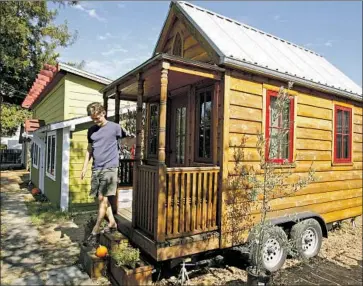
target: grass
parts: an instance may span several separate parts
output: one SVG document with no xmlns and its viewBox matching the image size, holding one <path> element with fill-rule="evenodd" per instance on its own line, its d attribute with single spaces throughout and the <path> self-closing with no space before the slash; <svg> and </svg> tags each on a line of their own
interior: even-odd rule
<svg viewBox="0 0 363 286">
<path fill-rule="evenodd" d="M 74 216 L 72 213 L 68 212 L 63 212 L 61 211 L 49 202 L 31 201 L 30 201 L 25 202 L 25 203 L 28 209 L 28 210 L 31 220 L 32 223 L 37 226 L 48 223 L 55 223 L 53 222 L 59 223 L 64 222 L 73 218 Z"/>
</svg>

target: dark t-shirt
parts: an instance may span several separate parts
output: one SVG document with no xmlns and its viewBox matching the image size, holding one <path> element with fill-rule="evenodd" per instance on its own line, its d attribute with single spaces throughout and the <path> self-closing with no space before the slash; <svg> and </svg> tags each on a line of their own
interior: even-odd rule
<svg viewBox="0 0 363 286">
<path fill-rule="evenodd" d="M 119 163 L 118 146 L 117 140 L 123 136 L 122 131 L 120 125 L 110 121 L 108 121 L 105 125 L 101 127 L 95 125 L 89 128 L 87 134 L 88 142 L 92 144 L 93 169 L 100 169 L 107 168 L 118 167 Z"/>
</svg>

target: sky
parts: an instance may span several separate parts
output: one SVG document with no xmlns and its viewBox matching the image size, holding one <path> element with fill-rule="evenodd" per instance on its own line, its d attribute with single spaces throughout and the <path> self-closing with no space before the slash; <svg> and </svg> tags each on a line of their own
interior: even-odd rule
<svg viewBox="0 0 363 286">
<path fill-rule="evenodd" d="M 296 44 L 310 49 L 323 56 L 360 86 L 362 86 L 362 3 L 357 1 L 191 1 L 189 2 L 261 30 Z M 59 13 L 56 19 L 56 23 L 60 24 L 66 21 L 71 32 L 78 31 L 78 38 L 74 44 L 66 48 L 61 48 L 57 50 L 60 54 L 59 60 L 63 62 L 77 62 L 86 61 L 85 70 L 113 79 L 118 78 L 151 57 L 158 37 L 168 13 L 170 1 L 80 1 L 74 6 L 66 6 L 59 8 Z M 57 7 L 52 2 L 47 2 L 50 9 Z"/>
</svg>

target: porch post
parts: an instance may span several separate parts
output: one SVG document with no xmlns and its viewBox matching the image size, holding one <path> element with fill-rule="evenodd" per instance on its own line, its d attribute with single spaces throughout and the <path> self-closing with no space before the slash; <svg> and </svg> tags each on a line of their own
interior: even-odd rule
<svg viewBox="0 0 363 286">
<path fill-rule="evenodd" d="M 133 187 L 132 210 L 132 227 L 136 227 L 137 223 L 137 219 L 136 204 L 138 200 L 138 189 L 137 185 L 138 181 L 137 174 L 138 176 L 138 167 L 141 163 L 141 153 L 142 131 L 142 110 L 144 90 L 144 81 L 141 76 L 141 74 L 137 74 L 138 86 L 137 105 L 136 128 L 136 142 L 135 159 L 133 173 Z M 139 199 L 145 199 L 144 197 Z"/>
<path fill-rule="evenodd" d="M 120 120 L 120 101 L 121 91 L 118 90 L 118 86 L 116 89 L 115 102 L 115 120 L 114 118 L 115 123 L 119 124 Z"/>
<path fill-rule="evenodd" d="M 105 116 L 107 119 L 108 107 L 108 97 L 105 92 L 103 95 L 103 106 L 105 110 L 106 114 Z"/>
<path fill-rule="evenodd" d="M 218 154 L 217 150 L 218 140 L 218 109 L 219 103 L 218 101 L 220 89 L 220 82 L 216 81 L 214 85 L 213 101 L 212 112 L 212 136 L 213 134 L 212 143 L 212 155 L 213 165 L 216 166 L 218 161 Z"/>
<path fill-rule="evenodd" d="M 155 195 L 155 201 L 157 204 L 157 213 L 154 214 L 155 230 L 154 236 L 156 241 L 160 242 L 165 241 L 165 217 L 166 209 L 165 211 L 166 193 L 166 177 L 165 150 L 166 134 L 167 100 L 168 71 L 170 64 L 166 62 L 162 62 L 161 67 L 161 83 L 160 96 L 159 119 L 159 133 L 158 162 L 158 182 L 157 191 Z"/>
</svg>

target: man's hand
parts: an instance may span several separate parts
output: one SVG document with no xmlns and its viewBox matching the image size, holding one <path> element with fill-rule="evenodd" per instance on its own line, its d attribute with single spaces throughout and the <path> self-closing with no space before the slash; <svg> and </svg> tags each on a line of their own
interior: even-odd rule
<svg viewBox="0 0 363 286">
<path fill-rule="evenodd" d="M 87 170 L 88 169 L 83 169 L 81 173 L 81 177 L 80 175 L 81 180 L 83 180 L 86 174 Z"/>
</svg>

